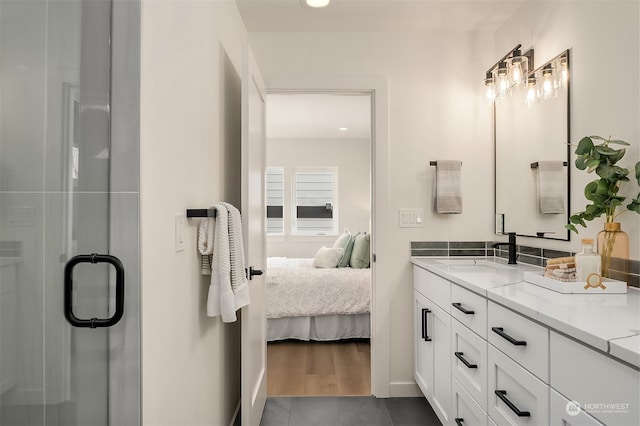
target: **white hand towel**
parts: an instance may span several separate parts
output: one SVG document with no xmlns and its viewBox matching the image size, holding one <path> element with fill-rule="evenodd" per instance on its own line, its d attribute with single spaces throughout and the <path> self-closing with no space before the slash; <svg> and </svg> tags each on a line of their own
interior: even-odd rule
<svg viewBox="0 0 640 426">
<path fill-rule="evenodd" d="M 219 203 L 214 206 L 216 213 L 212 270 L 207 303 L 207 316 L 221 316 L 224 323 L 237 321 L 236 310 L 249 303 L 248 286 L 244 269 L 244 252 L 242 240 L 242 229 L 239 211 L 229 203 Z"/>
<path fill-rule="evenodd" d="M 540 213 L 545 214 L 560 214 L 565 213 L 565 205 L 566 189 L 565 185 L 566 179 L 564 169 L 563 161 L 539 161 L 537 171 L 538 179 L 537 191 Z"/>
<path fill-rule="evenodd" d="M 227 208 L 229 214 L 228 221 L 231 271 L 231 285 L 235 300 L 235 310 L 239 309 L 249 304 L 249 292 L 244 253 L 242 227 L 241 215 L 239 210 L 231 204 L 222 202 L 221 204 Z"/>
<path fill-rule="evenodd" d="M 461 162 L 457 160 L 453 161 L 449 160 L 440 160 L 436 162 L 436 211 L 439 213 L 455 214 L 462 213 L 461 180 Z"/>
<path fill-rule="evenodd" d="M 198 230 L 198 250 L 201 256 L 201 273 L 204 275 L 211 275 L 212 257 L 214 241 L 214 234 L 215 222 L 213 218 L 208 217 L 201 220 Z"/>
</svg>

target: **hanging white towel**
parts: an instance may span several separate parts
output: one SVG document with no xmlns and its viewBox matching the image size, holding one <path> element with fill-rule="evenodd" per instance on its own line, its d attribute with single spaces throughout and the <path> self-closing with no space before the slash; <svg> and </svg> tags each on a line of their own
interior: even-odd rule
<svg viewBox="0 0 640 426">
<path fill-rule="evenodd" d="M 207 303 L 207 316 L 221 316 L 224 323 L 237 321 L 236 311 L 249 303 L 248 286 L 245 274 L 244 253 L 242 239 L 242 228 L 239 211 L 229 203 L 219 203 L 214 206 L 216 213 L 212 270 Z"/>
<path fill-rule="evenodd" d="M 440 160 L 436 162 L 436 209 L 437 213 L 454 214 L 462 213 L 461 180 L 461 161 L 455 160 Z"/>
<path fill-rule="evenodd" d="M 201 256 L 201 273 L 204 275 L 211 275 L 212 257 L 214 242 L 214 234 L 215 222 L 213 218 L 208 217 L 201 220 L 198 230 L 198 250 Z"/>
<path fill-rule="evenodd" d="M 537 171 L 537 193 L 540 213 L 545 214 L 560 214 L 565 213 L 565 203 L 566 189 L 565 185 L 566 179 L 564 172 L 564 168 L 563 161 L 539 161 Z"/>
</svg>

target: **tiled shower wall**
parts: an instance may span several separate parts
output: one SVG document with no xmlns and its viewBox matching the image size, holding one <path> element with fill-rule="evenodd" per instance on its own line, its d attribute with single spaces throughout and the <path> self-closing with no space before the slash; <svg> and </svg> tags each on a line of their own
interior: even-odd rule
<svg viewBox="0 0 640 426">
<path fill-rule="evenodd" d="M 411 241 L 411 256 L 444 257 L 471 256 L 508 258 L 508 247 L 502 246 L 494 249 L 493 244 L 497 241 Z M 570 256 L 576 253 L 526 246 L 517 244 L 517 262 L 544 267 L 547 259 Z M 624 272 L 624 261 L 620 259 L 612 259 L 611 278 L 622 281 L 626 281 L 629 286 L 640 287 L 640 260 L 628 260 L 628 272 Z"/>
</svg>

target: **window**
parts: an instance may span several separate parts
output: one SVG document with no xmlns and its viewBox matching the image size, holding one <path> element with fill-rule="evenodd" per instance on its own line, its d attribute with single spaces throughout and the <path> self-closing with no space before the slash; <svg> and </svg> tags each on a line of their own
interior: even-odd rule
<svg viewBox="0 0 640 426">
<path fill-rule="evenodd" d="M 284 169 L 281 167 L 268 167 L 266 173 L 266 194 L 267 216 L 266 227 L 268 235 L 284 235 L 284 219 L 283 215 L 284 205 Z"/>
<path fill-rule="evenodd" d="M 295 171 L 292 234 L 319 235 L 336 234 L 338 228 L 335 202 L 337 183 L 337 168 L 324 168 L 323 169 L 305 170 L 299 169 Z"/>
</svg>

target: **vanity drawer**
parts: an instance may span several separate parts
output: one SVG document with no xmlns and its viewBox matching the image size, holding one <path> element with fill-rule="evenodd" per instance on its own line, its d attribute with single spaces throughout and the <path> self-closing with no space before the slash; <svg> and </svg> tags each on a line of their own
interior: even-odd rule
<svg viewBox="0 0 640 426">
<path fill-rule="evenodd" d="M 451 284 L 451 315 L 463 324 L 472 330 L 484 339 L 487 339 L 487 303 L 486 298 L 457 285 Z"/>
<path fill-rule="evenodd" d="M 549 387 L 544 383 L 493 346 L 489 345 L 488 364 L 489 362 L 488 397 L 488 413 L 498 425 L 547 425 L 549 420 Z"/>
<path fill-rule="evenodd" d="M 485 411 L 487 408 L 487 342 L 471 331 L 456 320 L 452 320 L 452 374 L 465 388 Z"/>
<path fill-rule="evenodd" d="M 520 315 L 493 302 L 489 301 L 488 306 L 488 341 L 546 383 L 549 383 L 549 344 L 548 329 Z"/>
<path fill-rule="evenodd" d="M 453 408 L 452 412 L 454 423 L 458 426 L 466 426 L 471 425 L 484 426 L 488 426 L 488 418 L 487 414 L 478 404 L 474 399 L 456 379 L 452 377 L 452 400 Z"/>
<path fill-rule="evenodd" d="M 602 426 L 604 425 L 576 406 L 574 401 L 570 401 L 564 397 L 552 388 L 550 390 L 550 426 Z"/>
<path fill-rule="evenodd" d="M 443 278 L 417 266 L 414 266 L 414 289 L 435 303 L 448 313 L 450 312 L 450 291 L 451 283 Z"/>
<path fill-rule="evenodd" d="M 550 341 L 551 365 L 551 386 L 572 400 L 580 403 L 581 408 L 603 423 L 613 425 L 640 425 L 640 372 L 599 352 L 551 331 Z"/>
</svg>

